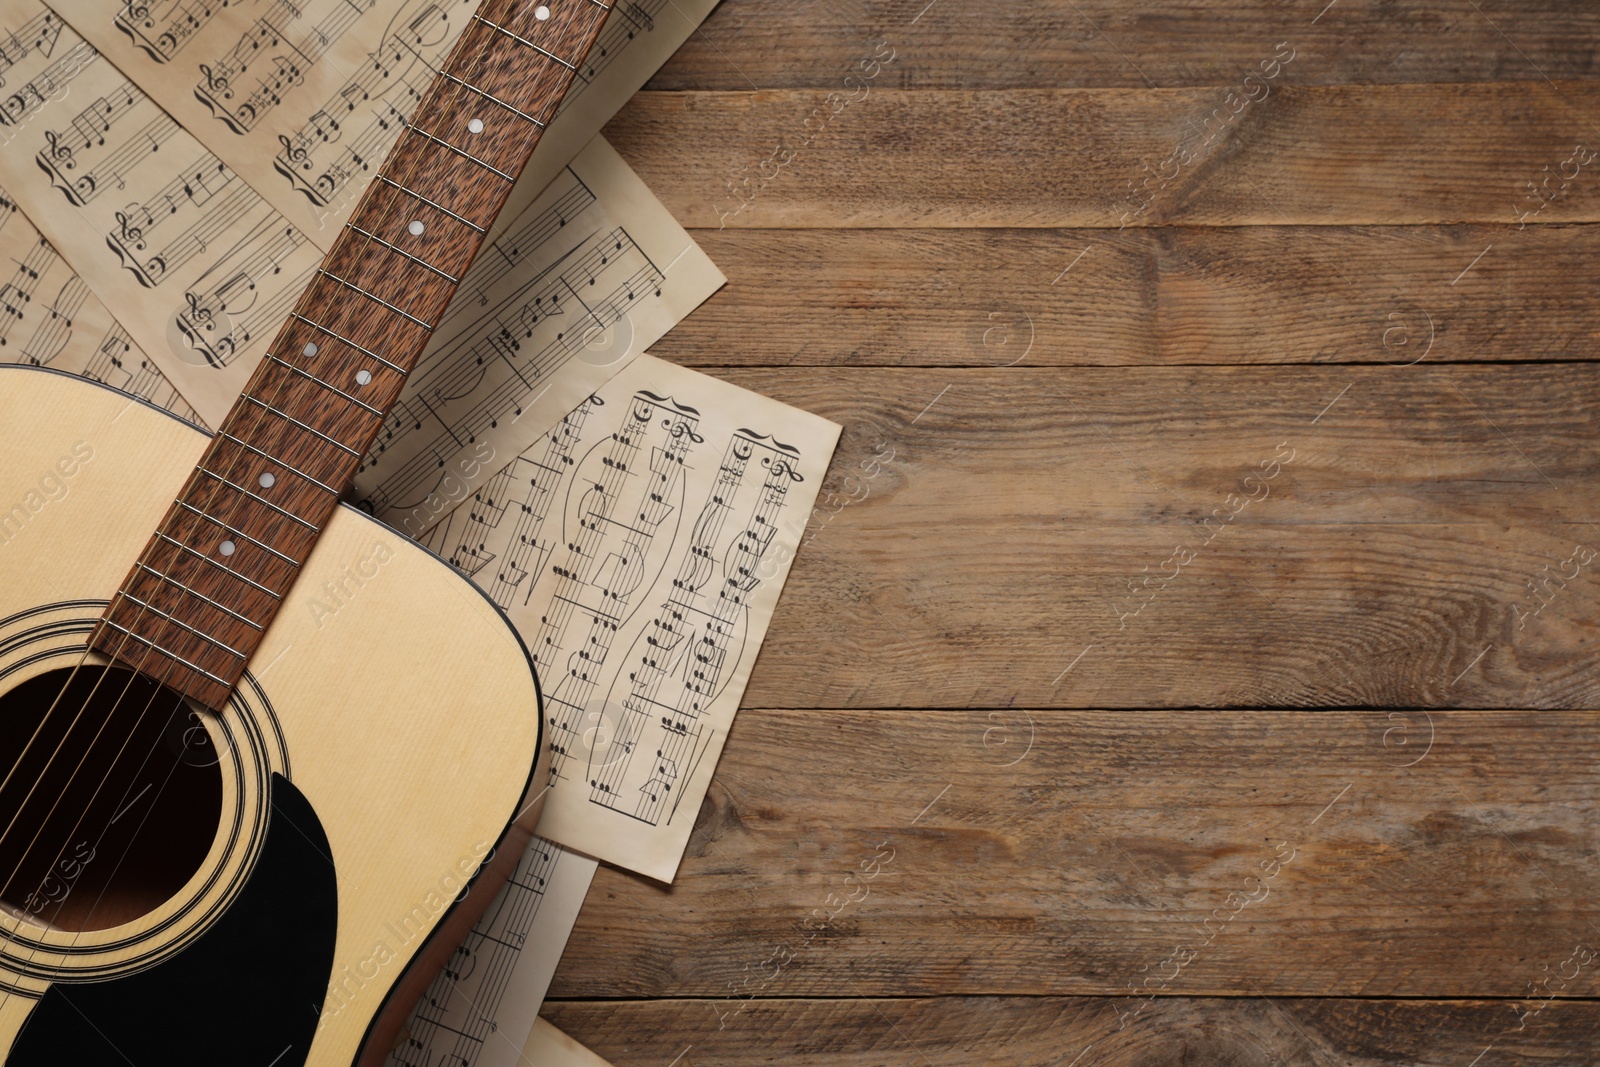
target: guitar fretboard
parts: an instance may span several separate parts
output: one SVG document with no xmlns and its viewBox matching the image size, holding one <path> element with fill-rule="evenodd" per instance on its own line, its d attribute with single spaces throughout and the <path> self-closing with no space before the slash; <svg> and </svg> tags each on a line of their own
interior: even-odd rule
<svg viewBox="0 0 1600 1067">
<path fill-rule="evenodd" d="M 91 638 L 91 646 L 215 709 L 225 703 L 401 390 L 413 366 L 611 9 L 597 0 L 487 0 L 461 37 L 366 193 Z"/>
</svg>

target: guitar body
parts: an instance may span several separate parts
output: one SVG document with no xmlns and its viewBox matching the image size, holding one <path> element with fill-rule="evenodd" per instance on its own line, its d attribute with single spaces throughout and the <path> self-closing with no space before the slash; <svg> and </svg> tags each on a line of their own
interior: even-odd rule
<svg viewBox="0 0 1600 1067">
<path fill-rule="evenodd" d="M 136 863 L 86 837 L 32 895 L 0 889 L 0 1062 L 16 1067 L 223 1064 L 335 1067 L 382 1058 L 374 1020 L 410 1008 L 396 988 L 408 965 L 450 948 L 437 935 L 456 901 L 525 811 L 541 752 L 540 696 L 526 648 L 496 608 L 441 560 L 352 508 L 337 508 L 251 658 L 244 680 L 221 713 L 188 707 L 150 736 L 160 739 L 124 792 L 110 821 L 148 845 L 170 832 L 178 868 L 159 871 L 160 847 Z M 208 435 L 118 391 L 46 370 L 3 365 L 0 387 L 0 717 L 0 750 L 17 751 L 33 728 L 5 700 L 82 663 L 104 666 L 106 657 L 86 652 L 88 636 L 211 441 Z M 39 916 L 94 903 L 103 900 L 101 917 L 56 927 Z M 121 864 L 141 886 L 118 913 L 111 872 Z"/>
</svg>

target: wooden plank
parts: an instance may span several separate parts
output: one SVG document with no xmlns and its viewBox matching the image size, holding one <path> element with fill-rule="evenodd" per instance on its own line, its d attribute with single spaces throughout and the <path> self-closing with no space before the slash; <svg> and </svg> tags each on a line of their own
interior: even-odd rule
<svg viewBox="0 0 1600 1067">
<path fill-rule="evenodd" d="M 722 1030 L 712 1012 L 730 1008 L 693 1001 L 558 1001 L 546 1003 L 543 1014 L 617 1067 L 656 1067 L 673 1062 L 686 1067 L 782 1063 L 799 1067 L 878 1067 L 882 1065 L 1003 1064 L 1013 1067 L 1068 1067 L 1089 1048 L 1080 1064 L 1108 1067 L 1191 1064 L 1266 1067 L 1285 1064 L 1399 1067 L 1420 1064 L 1469 1065 L 1492 1044 L 1480 1067 L 1587 1062 L 1600 1038 L 1600 1012 L 1589 1002 L 1555 1002 L 1519 1033 L 1502 1033 L 1517 1017 L 1505 1002 L 1443 1001 L 1164 998 L 1119 1030 L 1117 1012 L 1129 1010 L 1125 1000 L 1036 997 L 943 997 L 922 999 L 767 1000 L 753 1006 Z"/>
<path fill-rule="evenodd" d="M 1600 245 L 1600 228 L 1558 225 L 1508 229 L 1498 226 L 1177 228 L 1113 230 L 702 230 L 694 235 L 730 279 L 729 284 L 652 348 L 675 362 L 700 366 L 946 366 L 1303 363 L 1590 359 L 1599 306 L 1588 278 Z"/>
<path fill-rule="evenodd" d="M 1112 242 L 1087 231 L 981 230 L 730 230 L 699 230 L 693 235 L 728 277 L 730 283 L 654 346 L 651 352 L 688 365 L 872 365 L 1001 366 L 1023 358 L 1031 365 L 1071 362 L 1156 363 L 1162 358 L 1156 336 L 1158 263 L 1149 233 L 1128 231 Z M 1063 278 L 1072 284 L 1051 284 L 1091 240 L 1101 245 Z"/>
<path fill-rule="evenodd" d="M 1513 10 L 1350 0 L 1305 5 L 1061 0 L 1002 6 L 879 0 L 768 6 L 728 0 L 606 132 L 730 276 L 730 286 L 656 349 L 847 426 L 811 537 L 796 564 L 675 887 L 602 870 L 551 992 L 545 1014 L 616 1064 L 1335 1063 L 1356 1065 L 1587 1062 L 1600 1042 L 1600 927 L 1590 915 L 1598 713 L 1596 455 L 1590 264 L 1600 192 L 1573 145 L 1595 141 L 1594 8 L 1560 0 Z M 1295 50 L 1264 97 L 1243 104 L 1237 90 L 1284 42 Z"/>
<path fill-rule="evenodd" d="M 1467 82 L 1579 77 L 1595 74 L 1593 53 L 1572 44 L 1600 36 L 1600 18 L 1592 7 L 1568 0 L 1544 0 L 1524 5 L 1433 5 L 1343 0 L 1325 10 L 1326 1 L 1290 7 L 1268 0 L 1247 0 L 1221 8 L 1195 0 L 1164 0 L 1132 6 L 1112 0 L 1038 0 L 1025 4 L 938 4 L 914 22 L 929 0 L 835 0 L 823 3 L 768 4 L 725 0 L 648 85 L 656 90 L 740 90 L 752 88 L 836 88 L 881 37 L 897 47 L 892 84 L 904 88 L 1164 87 L 1233 85 L 1286 39 L 1295 47 L 1294 81 L 1305 84 Z"/>
<path fill-rule="evenodd" d="M 1572 180 L 1536 222 L 1593 221 L 1600 216 L 1600 181 L 1573 156 L 1574 144 L 1596 135 L 1588 116 L 1600 102 L 1600 82 L 1308 87 L 1281 85 L 1256 104 L 1219 105 L 1213 89 L 890 91 L 863 86 L 829 100 L 822 91 L 641 93 L 606 127 L 606 135 L 684 225 L 694 227 L 967 226 L 1116 228 L 1120 225 L 1363 225 L 1476 222 L 1515 227 L 1526 185 L 1552 174 L 1554 196 L 1563 163 Z"/>
<path fill-rule="evenodd" d="M 1532 984 L 1563 971 L 1551 992 L 1593 998 L 1600 989 L 1600 932 L 1592 918 L 1592 868 L 1600 833 L 1592 814 L 1599 800 L 1600 712 L 1183 711 L 1050 711 L 1017 707 L 997 711 L 743 711 L 737 721 L 676 883 L 669 890 L 612 869 L 600 870 L 556 976 L 552 996 L 784 997 L 1014 994 L 1437 997 L 1529 997 Z M 1589 956 L 1567 964 L 1580 942 Z"/>
<path fill-rule="evenodd" d="M 747 704 L 790 707 L 1201 706 L 1394 705 L 1600 707 L 1596 568 L 1574 546 L 1600 546 L 1594 522 L 1600 383 L 1591 364 L 1410 367 L 724 370 L 726 378 L 842 423 L 843 439 L 746 694 Z M 1274 455 L 1288 457 L 1271 480 L 1245 481 L 1271 470 Z"/>
</svg>

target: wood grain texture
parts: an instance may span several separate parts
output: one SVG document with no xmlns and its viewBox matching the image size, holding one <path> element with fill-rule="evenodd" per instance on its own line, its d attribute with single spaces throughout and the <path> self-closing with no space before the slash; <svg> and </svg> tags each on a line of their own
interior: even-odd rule
<svg viewBox="0 0 1600 1067">
<path fill-rule="evenodd" d="M 1326 2 L 1288 5 L 1270 0 L 1246 0 L 1221 7 L 1196 0 L 1169 0 L 1131 5 L 1113 0 L 1041 0 L 1026 4 L 954 4 L 942 0 L 918 20 L 928 0 L 820 0 L 783 4 L 724 2 L 648 84 L 655 91 L 833 88 L 880 36 L 899 46 L 894 85 L 900 88 L 1131 88 L 1227 85 L 1259 62 L 1279 40 L 1291 40 L 1301 56 L 1295 81 L 1308 84 L 1515 81 L 1591 76 L 1597 72 L 1594 51 L 1573 44 L 1594 39 L 1600 28 L 1595 9 L 1576 0 L 1548 0 L 1522 5 L 1421 4 L 1344 0 L 1323 14 Z"/>
<path fill-rule="evenodd" d="M 1438 366 L 1405 367 L 725 370 L 726 378 L 844 424 L 840 447 L 745 700 L 762 706 L 941 707 L 1024 705 L 1137 707 L 1335 705 L 1593 707 L 1600 703 L 1594 565 L 1571 560 L 1576 545 L 1600 545 L 1594 521 L 1596 377 L 1589 364 Z M 1270 481 L 1246 482 L 1282 447 L 1294 455 Z M 874 477 L 873 456 L 895 451 Z M 1172 559 L 1180 544 L 1195 558 Z"/>
<path fill-rule="evenodd" d="M 694 236 L 729 277 L 729 284 L 651 349 L 676 362 L 703 367 L 911 366 L 998 367 L 1280 363 L 1380 363 L 1593 359 L 1597 305 L 1591 293 L 1590 269 L 1600 238 L 1590 225 L 1558 225 L 1518 230 L 1492 226 L 1171 228 L 1116 230 L 940 229 L 702 230 Z"/>
<path fill-rule="evenodd" d="M 685 227 L 963 226 L 1115 228 L 1128 225 L 1371 225 L 1473 222 L 1517 227 L 1514 206 L 1547 165 L 1553 172 L 1594 129 L 1586 117 L 1600 98 L 1594 81 L 1307 87 L 1279 78 L 1265 99 L 1205 125 L 1225 100 L 1215 89 L 914 91 L 880 88 L 890 65 L 875 83 L 843 88 L 831 105 L 824 91 L 640 93 L 604 130 L 608 138 Z M 1593 221 L 1600 210 L 1600 182 L 1580 168 L 1577 181 L 1537 217 L 1538 223 Z M 1173 157 L 1181 148 L 1194 157 L 1184 166 Z"/>
<path fill-rule="evenodd" d="M 1285 1064 L 1397 1067 L 1404 1065 L 1469 1065 L 1492 1044 L 1494 1050 L 1479 1062 L 1515 1067 L 1588 1062 L 1600 1037 L 1600 1015 L 1588 1001 L 1555 1003 L 1524 1031 L 1504 1036 L 1504 1024 L 1517 1018 L 1504 1002 L 1357 1000 L 1289 998 L 1163 1000 L 1140 1020 L 1118 1031 L 1116 1013 L 1126 1004 L 1106 999 L 943 997 L 916 1000 L 872 999 L 767 1000 L 749 1010 L 739 1024 L 721 1030 L 704 1001 L 643 1002 L 585 1001 L 546 1004 L 545 1015 L 566 1032 L 583 1034 L 590 1047 L 617 1065 L 669 1063 L 678 1054 L 686 1067 L 780 1064 L 814 1067 L 949 1064 L 1061 1067 L 1091 1048 L 1080 1063 L 1108 1067 L 1263 1067 Z"/>
<path fill-rule="evenodd" d="M 1599 705 L 1594 343 L 1596 10 L 1565 0 L 1530 5 L 1063 0 L 979 6 L 920 0 L 726 1 L 606 133 L 729 276 L 729 285 L 655 350 L 842 423 L 846 430 L 679 877 L 671 891 L 602 869 L 557 977 L 546 1016 L 621 1067 L 651 1063 L 1455 1066 L 1593 1061 L 1597 1046 L 1592 763 Z"/>
<path fill-rule="evenodd" d="M 1018 705 L 996 711 L 741 711 L 677 881 L 670 891 L 609 868 L 600 870 L 553 984 L 554 997 L 718 997 L 718 1010 L 756 1014 L 764 998 L 1071 994 L 1123 996 L 1131 1009 L 1151 996 L 1529 997 L 1530 985 L 1562 969 L 1570 981 L 1549 986 L 1561 996 L 1596 996 L 1597 956 L 1562 967 L 1578 943 L 1596 947 L 1589 873 L 1600 839 L 1593 820 L 1572 817 L 1600 801 L 1590 768 L 1600 752 L 1595 712 L 1186 711 L 1049 711 Z"/>
</svg>

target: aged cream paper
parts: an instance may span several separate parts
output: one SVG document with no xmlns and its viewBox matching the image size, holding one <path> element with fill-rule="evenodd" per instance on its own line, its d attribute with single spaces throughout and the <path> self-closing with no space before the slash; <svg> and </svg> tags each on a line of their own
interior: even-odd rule
<svg viewBox="0 0 1600 1067">
<path fill-rule="evenodd" d="M 78 32 L 231 169 L 261 193 L 283 217 L 326 251 L 480 3 L 474 0 L 63 0 L 57 8 Z"/>
<path fill-rule="evenodd" d="M 541 1018 L 536 1020 L 527 1041 L 523 1047 L 521 1059 L 513 1062 L 521 1064 L 530 1064 L 536 1067 L 612 1067 L 609 1063 L 545 1020 Z"/>
<path fill-rule="evenodd" d="M 519 1053 L 535 1019 L 597 866 L 595 861 L 535 837 L 509 881 L 409 1015 L 388 1067 L 493 1067 L 520 1064 Z"/>
<path fill-rule="evenodd" d="M 219 423 L 323 254 L 265 202 L 243 179 L 210 153 L 37 0 L 0 0 L 0 77 L 5 81 L 0 116 L 0 183 L 207 423 Z"/>
<path fill-rule="evenodd" d="M 0 101 L 0 182 L 206 423 L 220 424 L 323 254 L 232 169 L 205 149 L 36 0 L 0 0 L 0 75 L 12 95 Z M 358 483 L 374 511 L 408 510 L 395 524 L 412 531 L 475 486 L 722 284 L 722 276 L 608 145 L 597 139 L 480 255 L 411 381 Z"/>
<path fill-rule="evenodd" d="M 194 412 L 81 279 L 3 192 L 0 191 L 0 271 L 10 270 L 10 277 L 0 285 L 0 362 L 23 363 L 79 375 L 131 393 L 190 422 L 202 425 Z"/>
<path fill-rule="evenodd" d="M 315 244 L 327 250 L 477 7 L 477 0 L 71 0 L 58 9 L 75 29 Z M 708 15 L 716 0 L 622 0 L 614 10 L 523 176 L 495 232 L 502 233 Z"/>
<path fill-rule="evenodd" d="M 505 610 L 534 655 L 541 678 L 553 753 L 552 791 L 538 830 L 545 838 L 665 882 L 672 881 L 841 429 L 828 420 L 645 354 L 601 387 L 434 529 L 425 542 L 467 574 Z"/>
<path fill-rule="evenodd" d="M 517 219 L 479 255 L 356 478 L 356 491 L 363 507 L 413 537 L 421 535 L 536 440 L 559 419 L 723 285 L 723 275 L 604 140 L 596 136 Z"/>
</svg>

